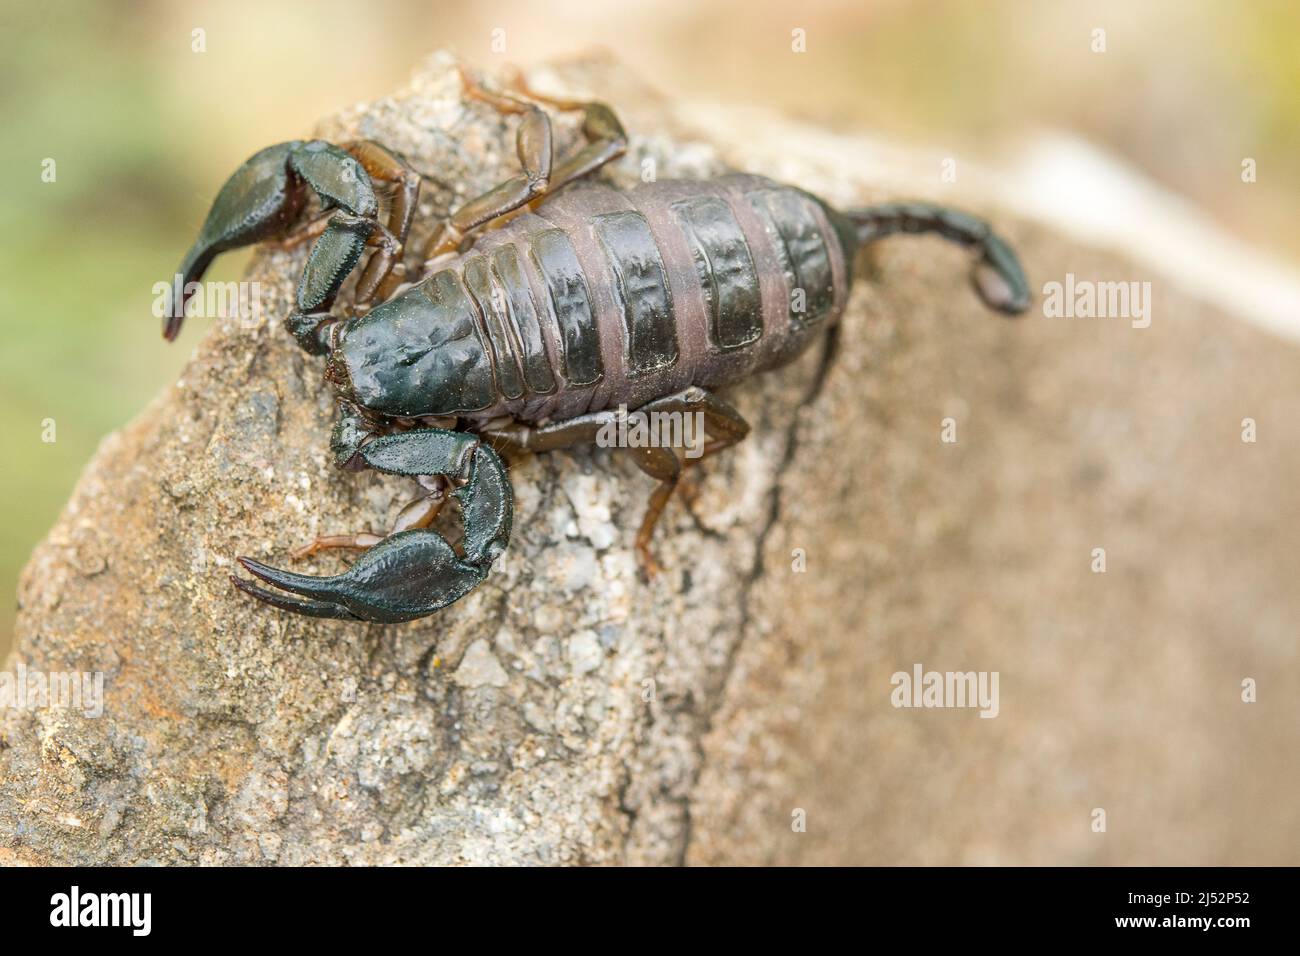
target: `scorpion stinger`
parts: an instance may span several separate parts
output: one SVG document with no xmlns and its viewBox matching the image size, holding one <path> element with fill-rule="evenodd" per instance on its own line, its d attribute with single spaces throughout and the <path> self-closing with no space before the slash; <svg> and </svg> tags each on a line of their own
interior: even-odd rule
<svg viewBox="0 0 1300 956">
<path fill-rule="evenodd" d="M 362 447 L 359 454 L 366 464 L 381 472 L 412 477 L 442 474 L 466 480 L 453 494 L 460 500 L 465 530 L 462 557 L 438 532 L 423 528 L 398 531 L 365 552 L 346 572 L 330 577 L 316 577 L 275 569 L 243 556 L 237 559 L 246 570 L 279 589 L 301 596 L 304 600 L 273 592 L 232 575 L 232 581 L 243 591 L 275 607 L 312 616 L 395 624 L 423 617 L 459 599 L 483 581 L 496 557 L 504 550 L 510 535 L 513 511 L 511 488 L 501 458 L 473 434 L 430 428 L 377 438 Z"/>
</svg>

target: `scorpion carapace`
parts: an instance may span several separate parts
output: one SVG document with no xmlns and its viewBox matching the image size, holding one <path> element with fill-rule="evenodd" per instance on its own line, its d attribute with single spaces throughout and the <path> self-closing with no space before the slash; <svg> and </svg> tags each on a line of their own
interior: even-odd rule
<svg viewBox="0 0 1300 956">
<path fill-rule="evenodd" d="M 714 390 L 797 357 L 844 310 L 858 248 L 895 232 L 932 232 L 975 249 L 974 285 L 986 305 L 1011 315 L 1029 305 L 1028 286 L 1014 252 L 978 218 L 926 203 L 889 204 L 838 212 L 807 192 L 756 176 L 730 175 L 709 181 L 652 181 L 623 192 L 585 177 L 626 150 L 625 132 L 608 106 L 546 99 L 529 91 L 491 92 L 463 73 L 468 94 L 518 118 L 520 174 L 441 219 L 410 266 L 404 249 L 417 201 L 421 177 L 377 143 L 288 142 L 256 153 L 224 186 L 181 270 L 187 296 L 217 253 L 260 240 L 316 238 L 286 327 L 309 353 L 325 356 L 325 376 L 337 395 L 339 415 L 330 444 L 338 466 L 413 477 L 422 489 L 385 536 L 369 532 L 321 537 L 296 556 L 334 548 L 365 550 L 346 572 L 326 578 L 295 574 L 240 557 L 243 567 L 276 590 L 236 577 L 238 588 L 276 607 L 315 616 L 388 623 L 418 619 L 456 600 L 479 584 L 510 538 L 511 488 L 499 452 L 531 453 L 592 442 L 625 411 L 699 413 L 708 439 L 697 458 L 663 445 L 627 449 L 639 466 L 658 481 L 635 542 L 647 573 L 655 568 L 648 548 L 654 525 L 688 464 L 742 440 L 750 427 Z M 539 104 L 583 111 L 584 147 L 553 166 L 550 119 Z M 459 499 L 465 531 L 459 551 L 430 526 L 450 496 Z M 331 312 L 337 292 L 371 249 L 345 315 Z M 310 189 L 319 197 L 324 216 L 291 238 Z M 163 328 L 169 340 L 179 332 L 183 302 Z"/>
</svg>

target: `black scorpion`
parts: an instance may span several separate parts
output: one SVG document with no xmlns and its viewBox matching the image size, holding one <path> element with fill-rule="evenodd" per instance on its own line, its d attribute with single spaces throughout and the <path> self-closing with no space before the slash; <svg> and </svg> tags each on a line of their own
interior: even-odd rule
<svg viewBox="0 0 1300 956">
<path fill-rule="evenodd" d="M 700 458 L 741 441 L 750 427 L 715 390 L 795 358 L 843 313 L 859 248 L 892 233 L 932 232 L 975 249 L 974 285 L 987 306 L 1012 315 L 1029 305 L 1028 286 L 1014 252 L 978 218 L 927 203 L 888 204 L 840 212 L 803 190 L 751 175 L 649 182 L 623 192 L 585 177 L 626 151 L 624 129 L 607 105 L 553 100 L 528 91 L 493 93 L 462 73 L 469 94 L 519 118 L 517 144 L 522 172 L 439 221 L 418 259 L 431 271 L 421 277 L 403 260 L 421 178 L 389 150 L 373 142 L 294 141 L 267 148 L 249 159 L 223 187 L 180 271 L 184 294 L 164 325 L 167 339 L 176 338 L 186 302 L 214 256 L 228 249 L 293 233 L 311 189 L 326 215 L 300 237 L 316 239 L 286 326 L 308 352 L 326 356 L 325 375 L 337 395 L 339 415 L 330 444 L 338 466 L 415 477 L 422 495 L 401 511 L 390 533 L 322 536 L 296 556 L 331 548 L 366 549 L 345 573 L 325 578 L 292 573 L 240 557 L 243 567 L 277 591 L 234 577 L 237 587 L 274 607 L 315 616 L 389 623 L 420 618 L 457 600 L 480 583 L 509 540 L 512 516 L 511 488 L 499 452 L 540 452 L 591 442 L 625 410 L 702 414 L 707 436 Z M 681 447 L 628 448 L 638 466 L 658 481 L 636 539 L 643 562 L 653 568 L 648 546 L 655 523 L 690 460 Z M 553 165 L 550 119 L 539 103 L 583 112 L 584 147 Z M 460 552 L 430 526 L 450 496 L 459 500 L 465 528 Z M 332 315 L 335 296 L 369 249 L 349 315 Z"/>
</svg>

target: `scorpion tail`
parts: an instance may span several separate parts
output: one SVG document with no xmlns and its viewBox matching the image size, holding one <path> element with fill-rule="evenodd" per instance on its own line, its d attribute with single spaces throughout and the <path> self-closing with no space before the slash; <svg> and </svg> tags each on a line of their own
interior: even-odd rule
<svg viewBox="0 0 1300 956">
<path fill-rule="evenodd" d="M 847 211 L 841 214 L 850 223 L 852 236 L 859 247 L 897 233 L 936 233 L 949 240 L 965 246 L 973 246 L 981 253 L 972 273 L 972 283 L 983 302 L 991 308 L 1009 315 L 1023 314 L 1032 300 L 1029 286 L 1017 256 L 1008 243 L 995 234 L 985 221 L 963 212 L 928 203 L 911 202 L 884 204 Z"/>
</svg>

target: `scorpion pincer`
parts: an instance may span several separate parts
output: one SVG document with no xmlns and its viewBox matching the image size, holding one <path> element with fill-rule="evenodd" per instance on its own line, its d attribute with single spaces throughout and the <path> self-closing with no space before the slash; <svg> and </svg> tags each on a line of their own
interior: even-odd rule
<svg viewBox="0 0 1300 956">
<path fill-rule="evenodd" d="M 901 203 L 838 211 L 805 191 L 752 175 L 649 182 L 623 192 L 588 177 L 627 149 L 624 129 L 607 105 L 546 99 L 527 90 L 491 92 L 463 73 L 468 94 L 518 118 L 519 174 L 436 222 L 415 267 L 403 262 L 421 177 L 377 142 L 292 141 L 263 149 L 240 167 L 222 189 L 181 269 L 184 294 L 163 328 L 169 341 L 178 334 L 186 300 L 217 253 L 293 233 L 311 190 L 318 196 L 323 216 L 304 235 L 316 238 L 285 325 L 305 351 L 321 356 L 340 411 L 330 444 L 337 465 L 416 478 L 422 496 L 402 510 L 388 536 L 365 533 L 321 537 L 298 555 L 329 548 L 365 549 L 346 572 L 325 578 L 293 573 L 240 557 L 241 566 L 275 591 L 235 576 L 239 589 L 278 608 L 312 616 L 389 623 L 419 619 L 459 599 L 481 582 L 510 537 L 513 495 L 500 452 L 535 453 L 594 441 L 620 408 L 703 414 L 706 456 L 741 440 L 750 426 L 715 390 L 791 360 L 841 317 L 859 248 L 891 234 L 933 232 L 975 250 L 974 287 L 987 306 L 1010 315 L 1024 311 L 1031 297 L 1015 253 L 977 217 L 926 203 Z M 658 481 L 635 542 L 648 571 L 651 531 L 689 460 L 671 446 L 627 449 L 641 469 Z M 553 165 L 550 119 L 540 104 L 582 112 L 584 144 L 569 158 Z M 458 499 L 465 529 L 459 551 L 430 526 L 450 496 Z M 334 298 L 369 249 L 348 314 L 333 315 Z"/>
</svg>

